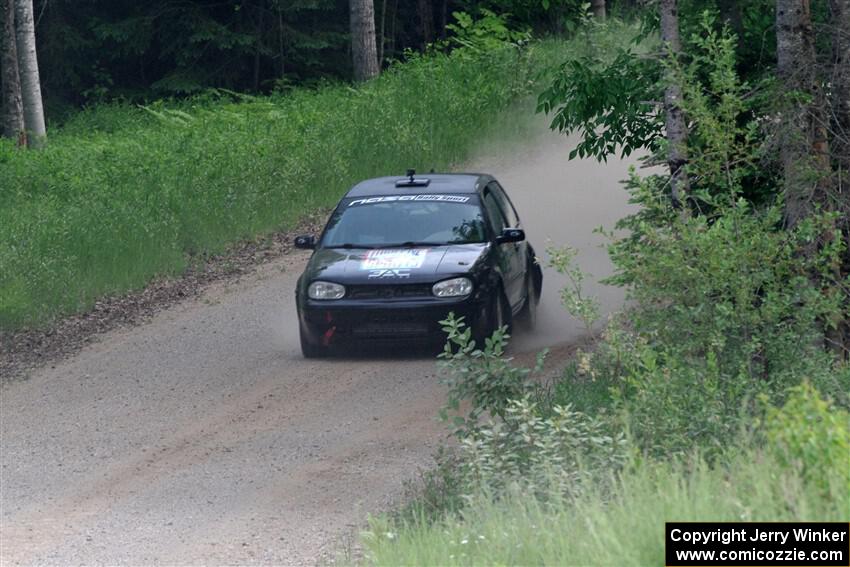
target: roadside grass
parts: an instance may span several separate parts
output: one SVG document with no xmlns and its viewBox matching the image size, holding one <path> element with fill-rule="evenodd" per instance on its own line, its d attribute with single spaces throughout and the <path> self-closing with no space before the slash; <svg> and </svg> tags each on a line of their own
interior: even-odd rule
<svg viewBox="0 0 850 567">
<path fill-rule="evenodd" d="M 435 522 L 428 517 L 396 524 L 384 518 L 373 519 L 363 538 L 367 564 L 382 565 L 658 565 L 664 564 L 664 522 L 669 521 L 772 521 L 846 521 L 850 503 L 847 467 L 832 470 L 822 483 L 807 482 L 799 469 L 785 466 L 772 456 L 752 447 L 730 458 L 723 467 L 711 467 L 701 460 L 673 463 L 637 462 L 615 480 L 611 489 L 603 490 L 600 483 L 592 482 L 573 500 L 553 494 L 546 500 L 518 489 L 494 498 L 486 493 L 475 496 L 468 506 Z"/>
<path fill-rule="evenodd" d="M 516 129 L 505 117 L 512 104 L 531 93 L 542 74 L 572 46 L 564 41 L 543 41 L 519 51 L 511 48 L 479 55 L 435 55 L 415 57 L 386 71 L 381 77 L 358 88 L 338 84 L 261 98 L 218 92 L 180 103 L 157 103 L 144 109 L 110 104 L 81 112 L 53 133 L 44 151 L 19 151 L 7 142 L 0 143 L 0 331 L 45 325 L 58 316 L 87 309 L 100 297 L 140 288 L 157 275 L 179 275 L 196 257 L 222 251 L 229 243 L 292 227 L 303 215 L 333 204 L 356 180 L 403 171 L 410 166 L 420 171 L 449 169 L 464 161 L 473 149 L 502 125 L 512 134 Z"/>
</svg>

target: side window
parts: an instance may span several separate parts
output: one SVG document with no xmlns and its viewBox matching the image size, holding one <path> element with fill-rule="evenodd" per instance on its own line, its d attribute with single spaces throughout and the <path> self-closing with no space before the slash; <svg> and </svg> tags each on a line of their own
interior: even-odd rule
<svg viewBox="0 0 850 567">
<path fill-rule="evenodd" d="M 505 219 L 495 197 L 491 191 L 488 189 L 484 191 L 483 202 L 494 231 L 498 235 L 508 226 Z"/>
<path fill-rule="evenodd" d="M 491 182 L 488 187 L 494 195 L 500 207 L 503 211 L 509 227 L 519 227 L 519 218 L 510 200 L 507 196 L 502 187 L 496 182 Z"/>
</svg>

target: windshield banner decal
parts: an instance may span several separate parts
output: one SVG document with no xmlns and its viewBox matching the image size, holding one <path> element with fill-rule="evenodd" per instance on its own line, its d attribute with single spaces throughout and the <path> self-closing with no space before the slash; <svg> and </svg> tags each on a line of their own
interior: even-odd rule
<svg viewBox="0 0 850 567">
<path fill-rule="evenodd" d="M 428 249 L 416 248 L 418 249 L 396 250 L 372 250 L 367 253 L 359 268 L 362 270 L 404 270 L 421 268 L 427 255 Z"/>
<path fill-rule="evenodd" d="M 465 203 L 469 201 L 470 197 L 466 196 L 435 194 L 421 194 L 417 195 L 400 195 L 373 197 L 353 200 L 348 205 L 349 207 L 361 205 L 399 201 L 437 201 L 442 202 Z"/>
</svg>

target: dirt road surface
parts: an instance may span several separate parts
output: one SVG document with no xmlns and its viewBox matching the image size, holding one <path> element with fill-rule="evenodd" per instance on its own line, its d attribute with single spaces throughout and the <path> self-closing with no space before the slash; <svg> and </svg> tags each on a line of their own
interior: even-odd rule
<svg viewBox="0 0 850 567">
<path fill-rule="evenodd" d="M 333 556 L 362 525 L 367 513 L 384 510 L 403 495 L 403 482 L 432 464 L 432 455 L 446 431 L 434 418 L 444 396 L 433 358 L 400 356 L 308 361 L 300 356 L 293 296 L 295 283 L 308 255 L 300 252 L 261 268 L 256 274 L 209 289 L 199 301 L 187 301 L 160 314 L 146 325 L 113 332 L 69 360 L 38 371 L 29 381 L 9 383 L 0 393 L 0 564 L 260 564 L 309 565 Z M 505 154 L 477 160 L 469 168 L 493 172 L 512 194 L 531 238 L 541 254 L 548 240 L 580 248 L 582 265 L 597 277 L 610 269 L 593 227 L 611 224 L 627 210 L 626 195 L 617 183 L 626 173 L 625 163 L 567 162 L 565 139 L 545 135 Z M 514 349 L 520 355 L 546 345 L 566 345 L 581 335 L 581 329 L 559 306 L 557 276 L 547 271 L 538 332 L 517 336 Z M 590 285 L 608 311 L 622 304 L 621 292 Z"/>
</svg>

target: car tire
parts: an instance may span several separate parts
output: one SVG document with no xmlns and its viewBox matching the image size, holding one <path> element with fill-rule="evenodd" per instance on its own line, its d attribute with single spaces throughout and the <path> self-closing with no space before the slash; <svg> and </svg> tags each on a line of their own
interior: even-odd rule
<svg viewBox="0 0 850 567">
<path fill-rule="evenodd" d="M 300 337 L 300 343 L 302 354 L 305 358 L 310 359 L 322 357 L 327 355 L 326 349 L 309 341 L 309 340 L 305 335 L 303 330 L 299 329 Z"/>
<path fill-rule="evenodd" d="M 540 300 L 537 285 L 534 277 L 530 271 L 526 278 L 526 298 L 523 307 L 518 316 L 518 321 L 522 326 L 524 330 L 534 330 L 537 323 L 537 308 Z"/>
<path fill-rule="evenodd" d="M 507 325 L 509 334 L 512 326 L 511 313 L 507 300 L 500 286 L 493 294 L 487 307 L 486 316 L 480 324 L 474 335 L 477 347 L 483 349 L 485 344 L 485 339 L 491 336 L 498 329 L 503 326 Z"/>
</svg>

